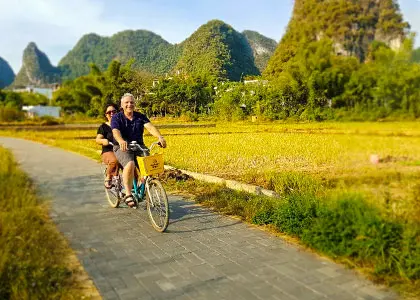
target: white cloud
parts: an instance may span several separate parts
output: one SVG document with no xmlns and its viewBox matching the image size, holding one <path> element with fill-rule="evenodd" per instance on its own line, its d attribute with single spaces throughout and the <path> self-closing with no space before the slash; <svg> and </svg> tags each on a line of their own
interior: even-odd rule
<svg viewBox="0 0 420 300">
<path fill-rule="evenodd" d="M 53 64 L 57 64 L 59 59 L 66 54 L 84 34 L 92 32 L 102 35 L 111 35 L 126 28 L 123 24 L 109 21 L 104 18 L 104 3 L 96 0 L 73 0 L 69 1 L 57 0 L 0 0 L 0 11 L 5 12 L 0 19 L 0 27 L 5 34 L 0 38 L 0 56 L 7 60 L 16 72 L 20 69 L 22 53 L 27 44 L 32 41 L 36 43 L 42 52 L 43 50 L 50 58 Z"/>
<path fill-rule="evenodd" d="M 73 0 L 69 1 L 55 0 L 0 0 L 0 7 L 4 7 L 7 13 L 2 16 L 2 22 L 8 22 L 25 23 L 29 22 L 40 23 L 66 28 L 75 33 L 85 32 L 87 28 L 102 34 L 108 34 L 114 32 L 115 27 L 120 25 L 104 21 L 102 17 L 104 10 L 104 6 L 103 2 L 92 0 Z"/>
</svg>

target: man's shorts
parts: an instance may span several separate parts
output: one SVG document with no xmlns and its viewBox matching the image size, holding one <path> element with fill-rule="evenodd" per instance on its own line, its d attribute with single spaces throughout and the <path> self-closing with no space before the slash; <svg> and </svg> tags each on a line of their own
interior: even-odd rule
<svg viewBox="0 0 420 300">
<path fill-rule="evenodd" d="M 130 150 L 125 151 L 125 152 L 121 150 L 119 146 L 114 146 L 113 151 L 114 149 L 115 156 L 116 156 L 118 161 L 123 168 L 130 162 L 133 161 L 137 164 L 135 157 L 140 156 L 144 156 L 143 152 L 141 151 L 134 152 Z"/>
</svg>

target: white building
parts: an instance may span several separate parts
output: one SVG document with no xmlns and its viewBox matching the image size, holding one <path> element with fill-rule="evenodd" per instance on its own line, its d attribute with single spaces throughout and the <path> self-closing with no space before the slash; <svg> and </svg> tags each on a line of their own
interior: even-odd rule
<svg viewBox="0 0 420 300">
<path fill-rule="evenodd" d="M 261 84 L 265 85 L 268 84 L 268 80 L 265 80 L 256 79 L 252 80 L 244 80 L 244 84 L 246 85 L 247 84 Z"/>
<path fill-rule="evenodd" d="M 47 98 L 51 100 L 52 98 L 53 92 L 60 88 L 58 84 L 51 84 L 46 87 L 38 87 L 28 86 L 24 88 L 13 89 L 14 92 L 18 92 L 37 93 L 46 96 Z"/>
<path fill-rule="evenodd" d="M 32 117 L 32 118 L 36 116 L 40 117 L 45 116 L 49 116 L 53 117 L 58 118 L 60 117 L 60 113 L 61 107 L 55 106 L 42 106 L 38 105 L 36 106 L 23 106 L 22 109 L 23 110 L 27 112 L 28 117 Z"/>
</svg>

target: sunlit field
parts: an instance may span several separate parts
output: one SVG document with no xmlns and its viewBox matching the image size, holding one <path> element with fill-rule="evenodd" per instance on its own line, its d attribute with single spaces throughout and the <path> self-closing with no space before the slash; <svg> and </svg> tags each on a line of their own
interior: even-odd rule
<svg viewBox="0 0 420 300">
<path fill-rule="evenodd" d="M 361 191 L 378 204 L 390 201 L 396 213 L 408 212 L 407 206 L 411 206 L 420 173 L 420 123 L 414 122 L 408 123 L 326 123 L 304 124 L 281 124 L 277 123 L 259 124 L 229 123 L 208 127 L 176 128 L 160 128 L 166 138 L 169 146 L 165 153 L 166 163 L 178 168 L 205 173 L 255 184 L 281 192 L 285 190 L 284 178 L 296 177 L 298 182 L 301 177 L 314 179 L 320 192 L 339 189 Z M 95 130 L 59 131 L 0 131 L 0 134 L 26 138 L 68 149 L 88 156 L 95 159 L 99 159 L 98 151 L 100 147 L 94 143 Z M 380 158 L 376 164 L 371 161 L 375 154 Z M 154 138 L 150 136 L 146 136 L 146 143 L 150 144 Z M 407 200 L 411 205 L 406 205 Z"/>
</svg>

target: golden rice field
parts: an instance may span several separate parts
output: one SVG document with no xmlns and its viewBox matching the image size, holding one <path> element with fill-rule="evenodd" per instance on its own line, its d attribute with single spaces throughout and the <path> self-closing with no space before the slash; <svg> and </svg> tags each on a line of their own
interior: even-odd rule
<svg viewBox="0 0 420 300">
<path fill-rule="evenodd" d="M 415 197 L 420 177 L 420 122 L 408 122 L 406 123 L 327 123 L 301 124 L 269 123 L 265 124 L 235 123 L 219 123 L 214 127 L 184 128 L 161 128 L 162 133 L 167 139 L 168 147 L 165 151 L 166 163 L 175 167 L 234 179 L 267 187 L 272 189 L 271 177 L 283 174 L 298 174 L 316 179 L 328 190 L 345 189 L 364 193 L 379 203 L 392 200 L 394 208 L 407 211 Z M 52 131 L 13 131 L 1 130 L 0 134 L 26 138 L 68 149 L 99 159 L 98 151 L 100 147 L 93 140 L 96 134 L 96 130 Z M 378 155 L 380 160 L 379 164 L 372 164 L 371 155 Z M 148 144 L 152 141 L 152 136 L 145 136 Z"/>
</svg>

